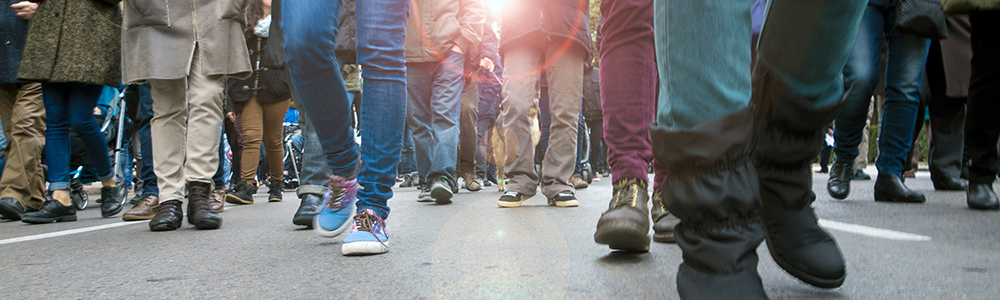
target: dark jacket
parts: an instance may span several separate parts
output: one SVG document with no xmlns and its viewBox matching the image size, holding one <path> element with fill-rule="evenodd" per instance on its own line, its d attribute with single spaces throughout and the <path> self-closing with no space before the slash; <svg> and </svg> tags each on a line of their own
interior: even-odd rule
<svg viewBox="0 0 1000 300">
<path fill-rule="evenodd" d="M 288 83 L 289 78 L 286 70 L 282 69 L 271 69 L 262 66 L 257 68 L 259 60 L 269 51 L 268 42 L 268 38 L 261 38 L 257 36 L 253 36 L 247 43 L 248 52 L 250 53 L 251 64 L 253 72 L 250 77 L 244 79 L 236 78 L 226 78 L 226 85 L 227 101 L 231 101 L 234 112 L 241 112 L 244 102 L 250 100 L 251 96 L 256 95 L 258 101 L 268 103 L 280 102 L 289 99 L 291 96 Z"/>
<path fill-rule="evenodd" d="M 484 69 L 480 69 L 479 93 L 480 99 L 478 106 L 478 118 L 482 120 L 485 119 L 495 119 L 499 112 L 499 106 L 501 98 L 502 83 L 503 65 L 498 53 L 498 38 L 490 26 L 492 22 L 488 20 L 484 34 L 483 41 L 480 46 L 481 56 L 493 60 L 495 66 L 492 73 Z M 478 67 L 478 61 L 474 64 Z"/>
<path fill-rule="evenodd" d="M 17 82 L 16 78 L 19 64 L 25 44 L 28 30 L 28 21 L 16 16 L 16 10 L 9 7 L 24 0 L 0 0 L 0 35 L 0 84 Z"/>
<path fill-rule="evenodd" d="M 589 121 L 596 121 L 603 120 L 603 113 L 600 94 L 599 77 L 598 68 L 589 67 L 585 67 L 583 82 L 583 116 Z"/>
<path fill-rule="evenodd" d="M 121 65 L 120 60 L 122 16 L 118 4 L 121 0 L 47 0 L 40 4 L 37 11 L 31 19 L 27 39 L 18 74 L 18 79 L 31 81 L 74 82 L 113 86 L 119 86 L 121 82 Z"/>
<path fill-rule="evenodd" d="M 339 60 L 349 63 L 356 63 L 356 40 L 355 0 L 343 0 L 339 20 L 338 33 L 336 37 L 336 46 L 335 53 Z M 260 65 L 272 69 L 285 69 L 285 54 L 282 47 L 284 39 L 282 29 L 280 28 L 281 16 L 281 0 L 273 0 L 271 14 L 272 21 L 270 27 L 267 47 L 269 51 L 263 55 Z"/>
<path fill-rule="evenodd" d="M 589 24 L 589 1 L 583 0 L 511 0 L 503 14 L 501 33 L 502 39 L 499 51 L 503 55 L 506 48 L 513 44 L 519 44 L 520 39 L 540 33 L 546 36 L 552 45 L 562 45 L 568 41 L 583 47 L 588 57 L 584 60 L 589 62 L 592 51 Z"/>
</svg>

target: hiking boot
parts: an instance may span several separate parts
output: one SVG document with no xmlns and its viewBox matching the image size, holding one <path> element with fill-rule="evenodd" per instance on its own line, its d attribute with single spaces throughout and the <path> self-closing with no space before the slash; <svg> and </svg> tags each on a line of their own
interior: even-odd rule
<svg viewBox="0 0 1000 300">
<path fill-rule="evenodd" d="M 226 193 L 225 201 L 234 204 L 253 204 L 253 196 L 255 192 L 253 188 L 250 184 L 245 181 L 240 180 L 236 183 L 231 190 Z"/>
<path fill-rule="evenodd" d="M 596 243 L 608 245 L 610 249 L 638 252 L 648 252 L 650 241 L 648 236 L 649 224 L 649 218 L 647 204 L 649 197 L 646 190 L 647 182 L 634 178 L 620 179 L 614 184 L 613 195 L 609 205 L 609 209 L 600 216 L 594 238 Z"/>
<path fill-rule="evenodd" d="M 182 202 L 178 200 L 170 200 L 159 203 L 156 214 L 150 221 L 148 225 L 151 231 L 170 231 L 175 230 L 181 226 L 183 218 Z"/>
<path fill-rule="evenodd" d="M 56 222 L 66 222 L 77 221 L 76 211 L 76 207 L 73 205 L 64 206 L 59 202 L 55 200 L 47 200 L 44 201 L 41 209 L 36 212 L 26 213 L 21 216 L 21 221 L 30 224 L 40 224 Z"/>
<path fill-rule="evenodd" d="M 653 241 L 660 243 L 675 243 L 674 229 L 676 225 L 680 223 L 680 220 L 666 209 L 666 206 L 663 202 L 661 189 L 657 189 L 653 191 L 652 203 L 653 203 L 650 213 L 653 221 Z"/>
<path fill-rule="evenodd" d="M 268 185 L 269 191 L 268 202 L 281 202 L 283 199 L 283 182 L 280 180 L 271 180 Z"/>
<path fill-rule="evenodd" d="M 142 197 L 140 202 L 136 203 L 131 209 L 123 214 L 122 219 L 125 221 L 150 220 L 155 216 L 158 210 L 159 200 L 158 196 L 152 195 L 148 195 Z"/>
<path fill-rule="evenodd" d="M 212 183 L 196 182 L 193 181 L 188 183 L 188 205 L 187 210 L 188 218 L 188 222 L 199 229 L 217 229 L 221 227 L 222 219 L 217 213 L 213 211 L 211 201 Z"/>
<path fill-rule="evenodd" d="M 462 175 L 463 181 L 464 179 L 466 189 L 470 191 L 477 191 L 481 190 L 482 185 L 477 177 L 472 173 L 465 173 Z"/>
<path fill-rule="evenodd" d="M 564 193 L 559 193 L 554 197 L 548 199 L 548 203 L 550 206 L 565 207 L 575 207 L 579 206 L 579 202 L 573 193 L 567 192 L 562 192 Z"/>
<path fill-rule="evenodd" d="M 365 255 L 382 254 L 388 252 L 388 236 L 385 230 L 385 221 L 373 211 L 369 209 L 361 210 L 353 219 L 354 223 L 351 233 L 343 240 L 342 255 Z"/>
<path fill-rule="evenodd" d="M 589 183 L 585 180 L 583 178 L 581 174 L 575 174 L 570 177 L 569 182 L 571 184 L 576 188 L 574 189 L 583 189 L 588 187 Z"/>
</svg>

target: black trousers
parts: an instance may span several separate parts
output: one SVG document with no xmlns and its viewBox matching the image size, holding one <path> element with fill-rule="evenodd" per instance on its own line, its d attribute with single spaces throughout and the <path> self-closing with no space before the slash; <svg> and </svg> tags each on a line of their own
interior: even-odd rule
<svg viewBox="0 0 1000 300">
<path fill-rule="evenodd" d="M 997 146 L 1000 135 L 1000 29 L 1000 11 L 974 11 L 969 14 L 972 27 L 971 38 L 973 53 L 973 57 L 971 61 L 971 79 L 969 91 L 967 117 L 965 127 L 966 144 L 971 160 L 969 170 L 971 183 L 991 183 L 995 180 L 998 170 L 998 159 Z"/>
</svg>

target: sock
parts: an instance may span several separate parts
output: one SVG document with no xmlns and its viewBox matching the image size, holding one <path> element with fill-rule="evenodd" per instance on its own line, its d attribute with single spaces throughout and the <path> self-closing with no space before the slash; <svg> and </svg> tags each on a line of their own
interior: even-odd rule
<svg viewBox="0 0 1000 300">
<path fill-rule="evenodd" d="M 70 194 L 69 190 L 54 190 L 53 193 L 52 198 L 57 201 L 61 203 L 62 205 L 67 206 L 72 205 Z"/>
</svg>

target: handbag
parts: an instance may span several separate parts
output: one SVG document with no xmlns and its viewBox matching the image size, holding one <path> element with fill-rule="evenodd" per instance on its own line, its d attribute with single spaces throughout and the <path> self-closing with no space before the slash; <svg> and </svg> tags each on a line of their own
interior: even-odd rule
<svg viewBox="0 0 1000 300">
<path fill-rule="evenodd" d="M 941 4 L 943 11 L 949 14 L 962 13 L 968 12 L 974 10 L 1000 10 L 1000 1 L 996 0 L 941 0 Z"/>
<path fill-rule="evenodd" d="M 895 28 L 901 32 L 908 33 L 923 37 L 935 39 L 942 39 L 947 37 L 947 28 L 945 22 L 945 16 L 941 4 L 938 0 L 896 0 L 896 11 Z"/>
</svg>

